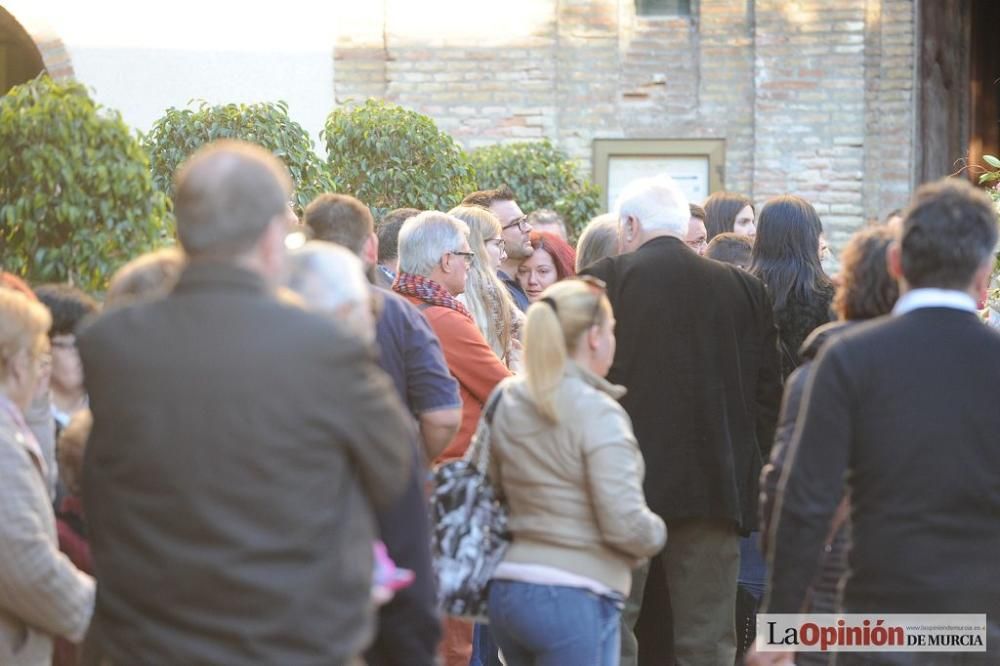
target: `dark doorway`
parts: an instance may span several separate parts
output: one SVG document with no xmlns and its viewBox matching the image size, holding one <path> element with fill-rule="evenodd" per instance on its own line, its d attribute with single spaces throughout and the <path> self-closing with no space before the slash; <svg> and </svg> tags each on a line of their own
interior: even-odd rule
<svg viewBox="0 0 1000 666">
<path fill-rule="evenodd" d="M 974 180 L 983 154 L 997 154 L 1000 150 L 1000 42 L 991 33 L 1000 18 L 1000 4 L 992 0 L 918 0 L 917 23 L 918 44 L 915 152 L 917 156 L 915 179 L 917 184 L 958 172 L 968 165 L 973 166 L 965 171 Z"/>
<path fill-rule="evenodd" d="M 44 65 L 40 54 L 34 42 L 24 29 L 10 13 L 0 7 L 0 94 L 5 94 L 11 87 L 25 82 L 35 77 L 44 70 Z"/>
</svg>

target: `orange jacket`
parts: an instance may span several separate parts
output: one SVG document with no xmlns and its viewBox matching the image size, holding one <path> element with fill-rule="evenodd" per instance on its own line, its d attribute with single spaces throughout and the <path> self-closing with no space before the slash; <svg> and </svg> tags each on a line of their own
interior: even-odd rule
<svg viewBox="0 0 1000 666">
<path fill-rule="evenodd" d="M 462 419 L 460 429 L 449 445 L 433 462 L 437 464 L 462 457 L 468 447 L 477 427 L 482 407 L 494 387 L 502 380 L 511 374 L 488 345 L 472 318 L 455 310 L 442 306 L 432 306 L 420 310 L 440 340 L 449 370 L 459 384 L 462 403 Z M 411 302 L 419 306 L 424 302 L 414 296 L 404 295 Z"/>
</svg>

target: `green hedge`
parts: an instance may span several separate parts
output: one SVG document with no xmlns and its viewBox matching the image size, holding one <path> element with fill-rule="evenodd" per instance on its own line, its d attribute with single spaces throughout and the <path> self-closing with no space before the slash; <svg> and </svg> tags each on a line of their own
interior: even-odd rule
<svg viewBox="0 0 1000 666">
<path fill-rule="evenodd" d="M 576 238 L 590 219 L 599 213 L 600 207 L 599 190 L 595 185 L 579 177 L 576 166 L 565 153 L 553 146 L 548 139 L 542 141 L 493 145 L 474 150 L 469 156 L 476 171 L 478 189 L 493 188 L 505 183 L 516 193 L 520 207 L 527 213 L 542 208 L 553 209 L 560 213 L 566 221 L 571 238 Z"/>
<path fill-rule="evenodd" d="M 3 268 L 24 277 L 30 282 L 69 281 L 91 291 L 102 291 L 111 275 L 123 262 L 155 246 L 166 235 L 169 218 L 166 199 L 152 184 L 147 155 L 118 113 L 98 106 L 79 82 L 59 83 L 44 75 L 10 90 L 0 101 L 0 244 Z"/>
<path fill-rule="evenodd" d="M 172 178 L 177 167 L 201 146 L 213 140 L 225 138 L 243 140 L 260 145 L 284 161 L 291 174 L 295 188 L 294 199 L 299 213 L 316 195 L 338 189 L 322 161 L 315 153 L 312 140 L 302 126 L 289 117 L 285 102 L 270 103 L 210 105 L 201 100 L 196 109 L 179 109 L 172 107 L 158 120 L 144 140 L 145 146 L 150 155 L 154 182 L 163 191 L 172 196 Z"/>
<path fill-rule="evenodd" d="M 452 137 L 440 130 L 429 117 L 384 101 L 370 99 L 358 106 L 335 109 L 327 118 L 323 135 L 325 140 L 331 174 L 343 187 L 342 191 L 351 194 L 367 204 L 378 214 L 399 207 L 446 210 L 458 204 L 464 196 L 475 189 L 474 173 L 465 153 Z"/>
</svg>

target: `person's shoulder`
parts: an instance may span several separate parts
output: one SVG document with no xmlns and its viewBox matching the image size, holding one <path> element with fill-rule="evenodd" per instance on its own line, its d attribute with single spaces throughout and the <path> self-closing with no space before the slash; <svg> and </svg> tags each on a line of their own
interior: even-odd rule
<svg viewBox="0 0 1000 666">
<path fill-rule="evenodd" d="M 372 291 L 377 295 L 380 302 L 381 311 L 380 318 L 384 317 L 393 322 L 399 321 L 412 322 L 421 320 L 420 313 L 417 307 L 405 298 L 388 289 L 376 286 L 372 286 Z"/>
</svg>

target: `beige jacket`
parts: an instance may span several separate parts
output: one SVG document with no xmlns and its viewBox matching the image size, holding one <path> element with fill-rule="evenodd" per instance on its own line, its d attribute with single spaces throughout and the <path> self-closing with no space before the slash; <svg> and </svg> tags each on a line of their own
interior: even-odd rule
<svg viewBox="0 0 1000 666">
<path fill-rule="evenodd" d="M 38 446 L 9 410 L 12 406 L 0 403 L 0 663 L 4 666 L 50 666 L 52 658 L 52 640 L 54 636 L 63 636 L 74 642 L 81 642 L 90 620 L 94 603 L 94 581 L 87 575 L 78 571 L 65 555 L 59 552 L 55 520 L 48 490 L 46 464 Z"/>
<path fill-rule="evenodd" d="M 667 538 L 664 522 L 647 507 L 643 492 L 644 463 L 627 414 L 617 401 L 625 391 L 571 362 L 556 393 L 556 408 L 562 419 L 554 426 L 538 413 L 522 377 L 504 381 L 504 393 L 493 419 L 490 478 L 509 505 L 513 542 L 505 558 L 506 562 L 547 565 L 596 580 L 626 595 L 630 587 L 630 570 L 662 549 Z"/>
</svg>

